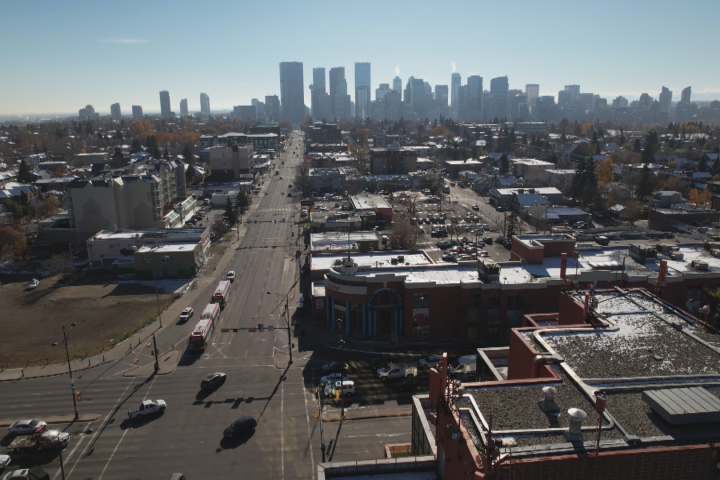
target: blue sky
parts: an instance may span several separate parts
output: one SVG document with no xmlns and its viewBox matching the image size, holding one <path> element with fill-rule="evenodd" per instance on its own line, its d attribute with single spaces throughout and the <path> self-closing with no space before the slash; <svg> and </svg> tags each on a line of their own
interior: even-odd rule
<svg viewBox="0 0 720 480">
<path fill-rule="evenodd" d="M 133 104 L 141 104 L 146 112 L 159 111 L 159 90 L 169 90 L 173 109 L 178 112 L 180 99 L 187 97 L 190 111 L 199 110 L 199 92 L 209 93 L 213 109 L 230 108 L 279 91 L 279 61 L 303 61 L 308 106 L 312 67 L 345 66 L 349 92 L 354 92 L 354 61 L 371 61 L 373 88 L 392 81 L 397 67 L 404 84 L 411 75 L 435 84 L 449 84 L 453 62 L 465 82 L 468 74 L 482 75 L 486 90 L 492 77 L 508 75 L 511 88 L 523 89 L 526 83 L 539 83 L 541 94 L 554 94 L 566 84 L 581 84 L 581 91 L 598 93 L 611 99 L 620 94 L 633 98 L 646 91 L 656 98 L 663 84 L 672 89 L 676 101 L 682 88 L 692 84 L 694 100 L 720 98 L 720 63 L 718 59 L 720 4 L 719 0 L 680 2 L 634 0 L 594 2 L 586 1 L 403 1 L 204 1 L 32 1 L 4 0 L 0 6 L 0 44 L 4 45 L 0 73 L 0 114 L 75 112 L 90 103 L 100 112 L 109 112 L 110 105 L 118 101 L 126 115 Z"/>
</svg>

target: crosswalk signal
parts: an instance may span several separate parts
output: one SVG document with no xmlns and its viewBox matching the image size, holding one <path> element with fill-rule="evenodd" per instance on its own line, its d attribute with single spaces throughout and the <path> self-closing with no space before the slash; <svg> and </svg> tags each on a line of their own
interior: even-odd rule
<svg viewBox="0 0 720 480">
<path fill-rule="evenodd" d="M 81 402 L 81 393 L 78 391 L 75 392 L 76 396 L 77 402 Z"/>
</svg>

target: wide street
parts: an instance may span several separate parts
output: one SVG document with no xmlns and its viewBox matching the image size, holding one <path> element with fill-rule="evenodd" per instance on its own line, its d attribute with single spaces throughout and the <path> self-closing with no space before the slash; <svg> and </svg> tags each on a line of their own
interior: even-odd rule
<svg viewBox="0 0 720 480">
<path fill-rule="evenodd" d="M 287 298 L 291 318 L 295 311 L 299 272 L 295 254 L 298 236 L 299 198 L 286 196 L 302 158 L 302 137 L 295 131 L 287 143 L 284 154 L 275 160 L 280 175 L 268 172 L 257 209 L 243 218 L 246 234 L 229 248 L 236 249 L 227 269 L 237 272 L 228 302 L 207 348 L 199 355 L 185 351 L 185 342 L 214 290 L 215 281 L 192 305 L 196 315 L 183 325 L 175 317 L 162 320 L 175 323 L 158 335 L 158 351 L 169 357 L 173 351 L 181 352 L 176 370 L 166 375 L 145 374 L 147 370 L 129 371 L 136 355 L 142 364 L 151 362 L 150 349 L 143 345 L 120 361 L 77 373 L 74 383 L 83 397 L 78 407 L 80 414 L 101 414 L 97 421 L 52 425 L 75 434 L 63 455 L 66 479 L 164 479 L 174 472 L 182 472 L 189 478 L 314 478 L 316 465 L 321 459 L 316 397 L 309 387 L 320 378 L 314 373 L 321 363 L 308 348 L 297 351 L 299 338 L 294 337 L 293 365 L 288 366 L 288 330 L 221 332 L 221 328 L 285 326 L 283 311 Z M 410 422 L 408 416 L 392 419 L 325 422 L 325 441 L 332 437 L 335 446 L 331 458 L 336 461 L 382 458 L 384 444 L 410 441 Z M 5 382 L 0 389 L 0 418 L 40 418 L 73 413 L 68 377 L 63 376 Z M 13 468 L 42 465 L 54 479 L 61 478 L 59 457 L 55 454 L 13 455 Z M 169 404 L 164 414 L 143 420 L 128 420 L 126 410 L 146 399 L 163 399 Z M 258 422 L 256 433 L 231 441 L 222 438 L 223 429 L 242 415 L 253 415 Z M 204 393 L 198 388 L 203 377 L 216 370 L 228 374 L 227 382 L 213 393 Z M 226 271 L 216 271 L 217 281 L 224 278 Z M 7 436 L 0 444 L 7 445 L 10 440 Z"/>
</svg>

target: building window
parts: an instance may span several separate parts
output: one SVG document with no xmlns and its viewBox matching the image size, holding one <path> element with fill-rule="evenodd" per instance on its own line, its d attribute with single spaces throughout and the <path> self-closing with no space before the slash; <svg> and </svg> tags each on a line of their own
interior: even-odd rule
<svg viewBox="0 0 720 480">
<path fill-rule="evenodd" d="M 524 294 L 516 294 L 514 295 L 508 295 L 508 310 L 523 310 Z"/>
<path fill-rule="evenodd" d="M 425 325 L 412 326 L 412 338 L 428 338 L 429 336 L 429 325 L 425 324 Z"/>
<path fill-rule="evenodd" d="M 161 261 L 163 263 L 171 263 L 172 261 L 172 257 L 170 256 L 164 256 Z"/>
<path fill-rule="evenodd" d="M 481 312 L 481 294 L 471 294 L 469 298 L 468 307 L 468 323 L 476 323 L 480 322 Z"/>
<path fill-rule="evenodd" d="M 420 293 L 413 293 L 413 308 L 429 308 L 429 292 L 424 292 Z M 418 338 L 424 338 L 423 336 Z"/>
<path fill-rule="evenodd" d="M 702 288 L 701 286 L 690 286 L 687 290 L 687 295 L 686 302 L 700 301 L 701 298 Z"/>
<path fill-rule="evenodd" d="M 488 295 L 488 309 L 499 309 L 499 294 L 496 293 L 492 293 Z"/>
</svg>

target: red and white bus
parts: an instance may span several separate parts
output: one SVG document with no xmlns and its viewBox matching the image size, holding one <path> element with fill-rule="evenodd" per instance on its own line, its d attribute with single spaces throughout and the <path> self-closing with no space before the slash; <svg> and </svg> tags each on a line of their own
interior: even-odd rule
<svg viewBox="0 0 720 480">
<path fill-rule="evenodd" d="M 194 351 L 203 351 L 207 345 L 213 331 L 215 323 L 218 319 L 220 311 L 220 305 L 212 303 L 206 306 L 198 322 L 190 335 L 188 342 L 189 350 Z"/>
<path fill-rule="evenodd" d="M 214 303 L 219 304 L 221 308 L 225 307 L 229 293 L 231 282 L 228 280 L 221 280 L 218 284 L 212 296 L 211 302 Z"/>
</svg>

